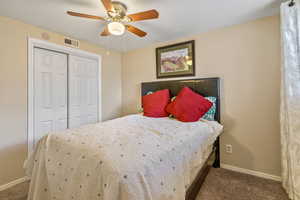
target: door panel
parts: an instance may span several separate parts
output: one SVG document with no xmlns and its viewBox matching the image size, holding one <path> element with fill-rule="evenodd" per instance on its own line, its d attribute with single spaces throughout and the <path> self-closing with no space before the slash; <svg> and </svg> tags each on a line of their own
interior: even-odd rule
<svg viewBox="0 0 300 200">
<path fill-rule="evenodd" d="M 42 105 L 40 105 L 44 108 L 48 108 L 51 109 L 52 105 L 52 99 L 51 97 L 53 80 L 52 73 L 46 72 L 41 72 L 41 77 L 37 79 L 39 80 L 40 78 L 42 86 L 41 84 L 41 87 L 44 89 L 40 92 L 42 92 Z"/>
<path fill-rule="evenodd" d="M 35 143 L 41 138 L 49 132 L 63 130 L 67 128 L 68 107 L 67 106 L 67 88 L 68 82 L 67 78 L 68 66 L 68 59 L 66 54 L 35 48 L 34 51 L 34 118 L 35 122 L 34 129 L 34 141 Z"/>
<path fill-rule="evenodd" d="M 85 124 L 94 123 L 98 122 L 98 62 L 94 60 L 80 57 L 76 56 L 69 56 L 69 127 L 71 128 L 78 127 Z"/>
</svg>

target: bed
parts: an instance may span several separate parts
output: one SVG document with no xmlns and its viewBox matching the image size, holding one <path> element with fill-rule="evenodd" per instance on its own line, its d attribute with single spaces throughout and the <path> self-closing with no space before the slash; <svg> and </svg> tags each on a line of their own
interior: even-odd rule
<svg viewBox="0 0 300 200">
<path fill-rule="evenodd" d="M 48 200 L 52 199 L 63 200 L 71 199 L 108 200 L 172 200 L 195 199 L 200 186 L 209 170 L 209 159 L 214 156 L 214 166 L 218 168 L 220 164 L 219 155 L 219 137 L 223 127 L 218 123 L 220 119 L 219 92 L 219 78 L 211 78 L 207 79 L 200 79 L 169 81 L 142 83 L 142 96 L 151 91 L 169 88 L 172 95 L 176 95 L 184 85 L 205 96 L 217 96 L 217 112 L 215 117 L 216 121 L 208 121 L 202 120 L 197 122 L 185 123 L 167 117 L 163 118 L 151 118 L 138 114 L 131 115 L 101 123 L 89 125 L 74 129 L 49 134 L 40 140 L 35 151 L 25 163 L 27 173 L 31 178 L 31 184 L 28 199 L 33 200 Z"/>
</svg>

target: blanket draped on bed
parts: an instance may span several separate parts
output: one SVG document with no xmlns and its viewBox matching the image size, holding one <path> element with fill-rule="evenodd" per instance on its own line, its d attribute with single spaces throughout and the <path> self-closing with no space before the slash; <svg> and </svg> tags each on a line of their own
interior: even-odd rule
<svg viewBox="0 0 300 200">
<path fill-rule="evenodd" d="M 52 133 L 40 140 L 35 152 L 26 163 L 27 172 L 31 179 L 31 185 L 29 195 L 29 200 L 73 200 L 184 200 L 186 191 L 191 181 L 191 171 L 206 160 L 210 152 L 204 152 L 214 141 L 222 130 L 222 126 L 215 122 L 206 122 L 184 123 L 166 118 L 157 119 L 144 117 L 140 115 L 132 115 L 98 124 L 89 125 L 76 129 L 72 129 L 57 133 Z"/>
</svg>

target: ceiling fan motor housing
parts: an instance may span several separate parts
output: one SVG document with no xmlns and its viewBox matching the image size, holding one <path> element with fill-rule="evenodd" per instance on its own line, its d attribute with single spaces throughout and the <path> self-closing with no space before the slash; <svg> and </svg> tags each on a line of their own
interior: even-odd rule
<svg viewBox="0 0 300 200">
<path fill-rule="evenodd" d="M 127 12 L 127 6 L 124 4 L 118 1 L 112 1 L 112 5 L 114 9 L 114 11 L 110 12 L 108 12 L 108 15 L 112 18 L 121 19 L 125 17 Z"/>
</svg>

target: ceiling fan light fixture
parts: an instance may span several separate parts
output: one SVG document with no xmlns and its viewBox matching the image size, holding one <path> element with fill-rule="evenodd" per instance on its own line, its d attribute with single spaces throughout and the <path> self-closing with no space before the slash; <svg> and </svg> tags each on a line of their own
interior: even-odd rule
<svg viewBox="0 0 300 200">
<path fill-rule="evenodd" d="M 113 35 L 123 35 L 125 31 L 125 27 L 124 24 L 123 24 L 119 22 L 112 22 L 108 24 L 108 31 Z"/>
</svg>

